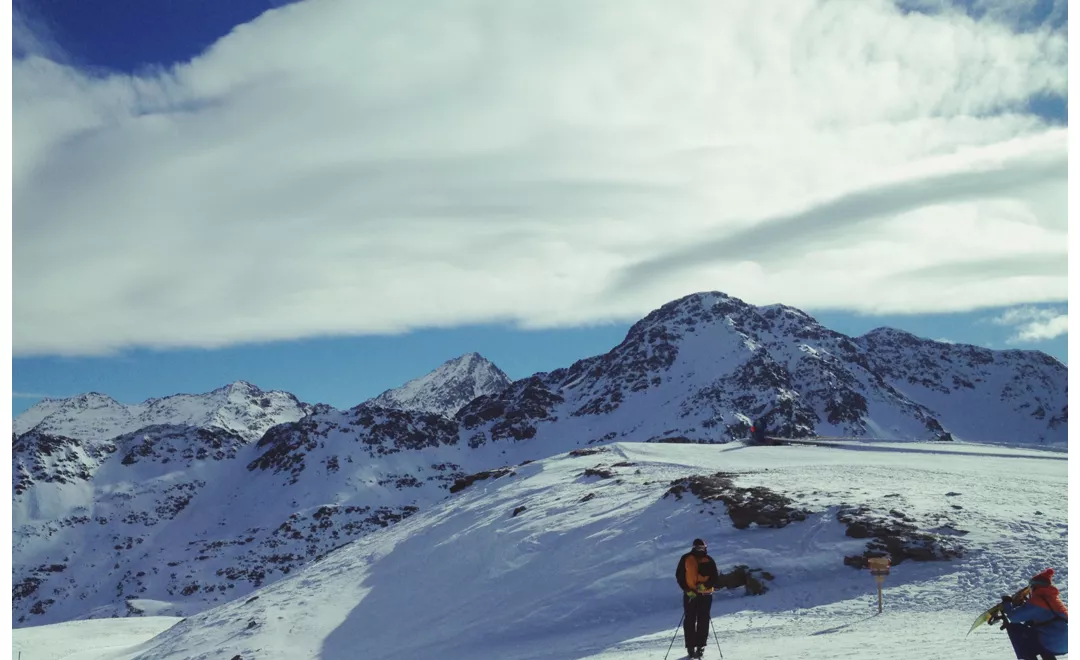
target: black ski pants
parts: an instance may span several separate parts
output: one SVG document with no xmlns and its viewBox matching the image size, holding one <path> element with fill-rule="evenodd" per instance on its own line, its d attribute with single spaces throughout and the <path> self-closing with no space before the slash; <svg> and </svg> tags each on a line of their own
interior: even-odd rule
<svg viewBox="0 0 1080 660">
<path fill-rule="evenodd" d="M 687 649 L 701 648 L 706 647 L 710 623 L 712 595 L 697 595 L 692 598 L 683 593 L 684 617 L 684 631 L 685 645 Z"/>
</svg>

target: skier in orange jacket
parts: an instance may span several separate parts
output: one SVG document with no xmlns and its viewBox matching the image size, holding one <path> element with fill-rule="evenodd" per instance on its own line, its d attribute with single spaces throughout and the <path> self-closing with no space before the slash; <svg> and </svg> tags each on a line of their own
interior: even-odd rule
<svg viewBox="0 0 1080 660">
<path fill-rule="evenodd" d="M 712 594 L 717 586 L 718 571 L 714 561 L 708 554 L 705 542 L 701 539 L 694 539 L 691 551 L 681 557 L 676 573 L 676 578 L 683 592 L 684 620 L 684 637 L 688 658 L 702 658 L 707 642 L 711 614 Z"/>
</svg>

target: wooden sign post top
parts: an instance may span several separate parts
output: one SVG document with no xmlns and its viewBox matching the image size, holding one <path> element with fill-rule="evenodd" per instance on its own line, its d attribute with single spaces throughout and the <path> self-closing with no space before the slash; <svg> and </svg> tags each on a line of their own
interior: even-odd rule
<svg viewBox="0 0 1080 660">
<path fill-rule="evenodd" d="M 889 573 L 891 561 L 886 557 L 867 558 L 871 574 L 875 577 L 878 589 L 878 612 L 881 613 L 883 608 L 882 597 L 882 585 L 886 577 Z"/>
<path fill-rule="evenodd" d="M 883 581 L 885 576 L 889 575 L 891 562 L 887 557 L 876 557 L 867 559 L 869 566 L 871 575 L 875 576 L 879 582 Z"/>
</svg>

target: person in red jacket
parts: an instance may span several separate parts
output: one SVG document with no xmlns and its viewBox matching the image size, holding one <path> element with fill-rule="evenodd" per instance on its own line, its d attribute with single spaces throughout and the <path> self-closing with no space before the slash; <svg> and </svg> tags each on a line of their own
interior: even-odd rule
<svg viewBox="0 0 1080 660">
<path fill-rule="evenodd" d="M 712 594 L 717 586 L 718 572 L 714 560 L 708 555 L 706 543 L 701 539 L 694 539 L 691 551 L 682 556 L 676 572 L 676 578 L 683 592 L 684 622 L 684 638 L 688 658 L 702 658 L 707 643 L 711 612 Z"/>
<path fill-rule="evenodd" d="M 1024 603 L 1013 603 L 1011 596 L 1002 596 L 1002 613 L 1006 622 L 1005 626 L 1017 657 L 1020 660 L 1057 660 L 1057 655 L 1067 654 L 1068 638 L 1067 626 L 1068 612 L 1065 604 L 1061 601 L 1058 589 L 1052 583 L 1054 571 L 1051 567 L 1030 579 L 1031 591 Z"/>
</svg>

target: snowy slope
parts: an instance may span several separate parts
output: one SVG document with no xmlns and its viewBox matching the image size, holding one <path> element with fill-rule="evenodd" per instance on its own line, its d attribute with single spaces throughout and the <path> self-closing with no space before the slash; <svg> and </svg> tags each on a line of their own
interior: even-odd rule
<svg viewBox="0 0 1080 660">
<path fill-rule="evenodd" d="M 199 658 L 322 659 L 426 657 L 521 660 L 584 658 L 634 660 L 663 657 L 682 612 L 673 567 L 692 537 L 704 537 L 723 572 L 740 564 L 770 572 L 766 594 L 750 597 L 742 587 L 719 593 L 713 605 L 715 627 L 727 658 L 865 658 L 887 660 L 928 657 L 1012 658 L 1004 634 L 987 626 L 964 638 L 975 614 L 1049 565 L 1067 601 L 1067 457 L 1033 450 L 965 446 L 963 453 L 939 444 L 908 443 L 843 447 L 756 447 L 618 443 L 590 456 L 564 454 L 512 468 L 512 473 L 477 481 L 440 504 L 345 547 L 258 592 L 188 618 L 139 647 L 86 658 Z M 885 612 L 877 617 L 873 581 L 865 571 L 846 565 L 845 558 L 860 555 L 874 539 L 850 537 L 852 511 L 866 521 L 891 521 L 899 536 L 908 535 L 911 547 L 952 547 L 963 555 L 947 561 L 896 561 L 885 586 Z M 727 473 L 735 490 L 747 497 L 771 497 L 777 505 L 752 512 L 783 525 L 735 527 L 734 506 L 704 501 L 679 487 L 689 476 Z M 706 657 L 719 657 L 714 645 Z"/>
<path fill-rule="evenodd" d="M 554 372 L 532 376 L 469 402 L 455 417 L 364 404 L 348 410 L 298 404 L 290 394 L 262 392 L 241 382 L 205 395 L 182 395 L 125 407 L 106 397 L 89 396 L 65 403 L 45 402 L 18 419 L 34 429 L 15 438 L 13 457 L 13 602 L 15 626 L 29 626 L 78 618 L 147 613 L 191 615 L 292 574 L 337 547 L 427 509 L 446 498 L 456 481 L 468 475 L 612 441 L 725 441 L 746 436 L 750 420 L 765 414 L 775 435 L 855 435 L 911 441 L 951 433 L 959 451 L 970 441 L 1066 447 L 1065 368 L 1041 353 L 984 351 L 880 332 L 853 339 L 828 330 L 800 311 L 781 306 L 755 307 L 721 294 L 699 294 L 668 304 L 634 326 L 618 348 Z M 484 372 L 482 357 L 468 356 L 427 384 L 450 383 L 454 374 Z M 1035 414 L 1039 407 L 1061 411 L 1059 420 Z"/>
<path fill-rule="evenodd" d="M 480 396 L 497 394 L 506 388 L 511 382 L 504 372 L 484 357 L 474 352 L 448 361 L 426 375 L 412 380 L 400 387 L 386 391 L 367 402 L 373 406 L 434 413 L 452 417 L 465 405 Z"/>
<path fill-rule="evenodd" d="M 781 305 L 757 307 L 716 292 L 689 296 L 661 307 L 633 326 L 623 342 L 606 354 L 580 361 L 569 367 L 518 381 L 498 395 L 479 398 L 458 412 L 464 435 L 472 445 L 505 440 L 540 442 L 573 437 L 579 443 L 661 440 L 723 442 L 747 437 L 752 420 L 765 419 L 772 435 L 794 437 L 817 435 L 909 440 L 955 439 L 968 441 L 1065 447 L 1067 440 L 1067 367 L 1042 353 L 1027 351 L 996 352 L 914 338 L 904 333 L 873 333 L 857 340 L 825 328 L 804 312 Z"/>
<path fill-rule="evenodd" d="M 246 381 L 237 381 L 205 394 L 179 394 L 162 398 L 155 398 L 133 405 L 122 404 L 103 394 L 89 393 L 66 399 L 44 399 L 14 419 L 14 431 L 17 436 L 34 430 L 40 433 L 77 439 L 102 440 L 133 432 L 151 425 L 167 425 L 205 427 L 213 426 L 233 432 L 250 441 L 258 439 L 273 425 L 301 419 L 310 406 L 299 401 L 290 393 L 278 391 L 264 391 Z"/>
</svg>

